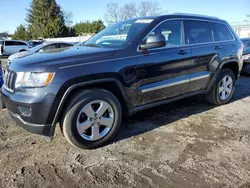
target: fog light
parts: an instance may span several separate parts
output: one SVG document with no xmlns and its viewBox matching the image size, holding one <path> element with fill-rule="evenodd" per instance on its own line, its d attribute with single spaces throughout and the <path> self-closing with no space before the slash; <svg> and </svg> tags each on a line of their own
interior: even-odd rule
<svg viewBox="0 0 250 188">
<path fill-rule="evenodd" d="M 31 108 L 18 105 L 18 108 L 21 113 L 22 116 L 30 117 L 31 115 Z"/>
</svg>

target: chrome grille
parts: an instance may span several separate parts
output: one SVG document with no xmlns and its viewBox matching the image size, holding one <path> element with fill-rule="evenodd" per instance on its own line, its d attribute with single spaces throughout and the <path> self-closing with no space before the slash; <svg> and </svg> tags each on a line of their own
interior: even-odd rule
<svg viewBox="0 0 250 188">
<path fill-rule="evenodd" d="M 4 87 L 7 91 L 12 92 L 14 91 L 16 78 L 16 73 L 12 71 L 8 70 L 5 71 L 4 80 Z"/>
</svg>

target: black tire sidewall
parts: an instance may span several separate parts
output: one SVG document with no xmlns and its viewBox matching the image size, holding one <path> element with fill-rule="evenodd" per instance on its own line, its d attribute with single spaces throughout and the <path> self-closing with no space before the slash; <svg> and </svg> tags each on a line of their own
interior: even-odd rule
<svg viewBox="0 0 250 188">
<path fill-rule="evenodd" d="M 219 105 L 222 105 L 228 103 L 232 98 L 234 94 L 235 88 L 235 76 L 233 72 L 229 69 L 223 69 L 220 74 L 217 80 L 216 85 L 216 90 L 215 94 L 216 96 L 216 100 Z M 232 78 L 233 82 L 233 86 L 232 91 L 230 95 L 226 100 L 222 100 L 219 95 L 220 81 L 221 83 L 221 80 L 226 76 L 230 76 Z"/>
<path fill-rule="evenodd" d="M 66 126 L 66 133 L 64 130 L 64 134 L 68 134 L 67 136 L 70 141 L 74 146 L 85 149 L 87 148 L 89 149 L 93 149 L 101 146 L 104 145 L 110 141 L 116 134 L 120 127 L 122 117 L 122 113 L 121 109 L 120 104 L 116 98 L 111 93 L 101 90 L 91 90 L 81 95 L 80 96 L 74 103 L 70 105 L 69 110 L 65 116 L 65 120 L 62 126 Z M 114 113 L 114 122 L 112 127 L 108 134 L 103 138 L 97 141 L 90 141 L 86 140 L 79 135 L 81 134 L 78 133 L 76 125 L 77 117 L 83 107 L 87 104 L 96 100 L 102 100 L 110 104 L 113 109 Z"/>
</svg>

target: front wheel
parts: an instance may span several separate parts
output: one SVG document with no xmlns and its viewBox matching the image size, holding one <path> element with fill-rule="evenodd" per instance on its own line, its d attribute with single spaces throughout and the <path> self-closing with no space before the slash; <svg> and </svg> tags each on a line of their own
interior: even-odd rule
<svg viewBox="0 0 250 188">
<path fill-rule="evenodd" d="M 121 105 L 117 99 L 113 94 L 108 91 L 101 89 L 89 89 L 75 94 L 72 99 L 69 103 L 62 120 L 61 127 L 63 133 L 67 141 L 72 145 L 78 148 L 87 149 L 93 149 L 102 146 L 106 144 L 115 136 L 119 129 L 121 123 L 122 115 Z"/>
<path fill-rule="evenodd" d="M 235 87 L 235 76 L 231 69 L 223 69 L 222 70 L 212 89 L 206 96 L 206 97 L 208 101 L 209 102 L 216 105 L 222 105 L 228 103 L 232 98 L 234 93 Z"/>
</svg>

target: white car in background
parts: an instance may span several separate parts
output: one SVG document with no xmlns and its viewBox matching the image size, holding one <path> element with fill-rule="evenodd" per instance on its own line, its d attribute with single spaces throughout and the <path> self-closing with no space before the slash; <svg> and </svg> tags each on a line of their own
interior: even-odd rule
<svg viewBox="0 0 250 188">
<path fill-rule="evenodd" d="M 14 54 L 14 53 L 26 51 L 30 48 L 31 48 L 31 47 L 27 41 L 13 40 L 4 40 L 0 41 L 0 55 L 7 56 Z"/>
<path fill-rule="evenodd" d="M 16 53 L 8 57 L 8 63 L 15 59 L 19 59 L 24 57 L 29 56 L 36 53 L 49 51 L 52 50 L 59 49 L 68 48 L 73 46 L 73 43 L 61 42 L 45 42 L 43 43 L 25 51 Z"/>
</svg>

